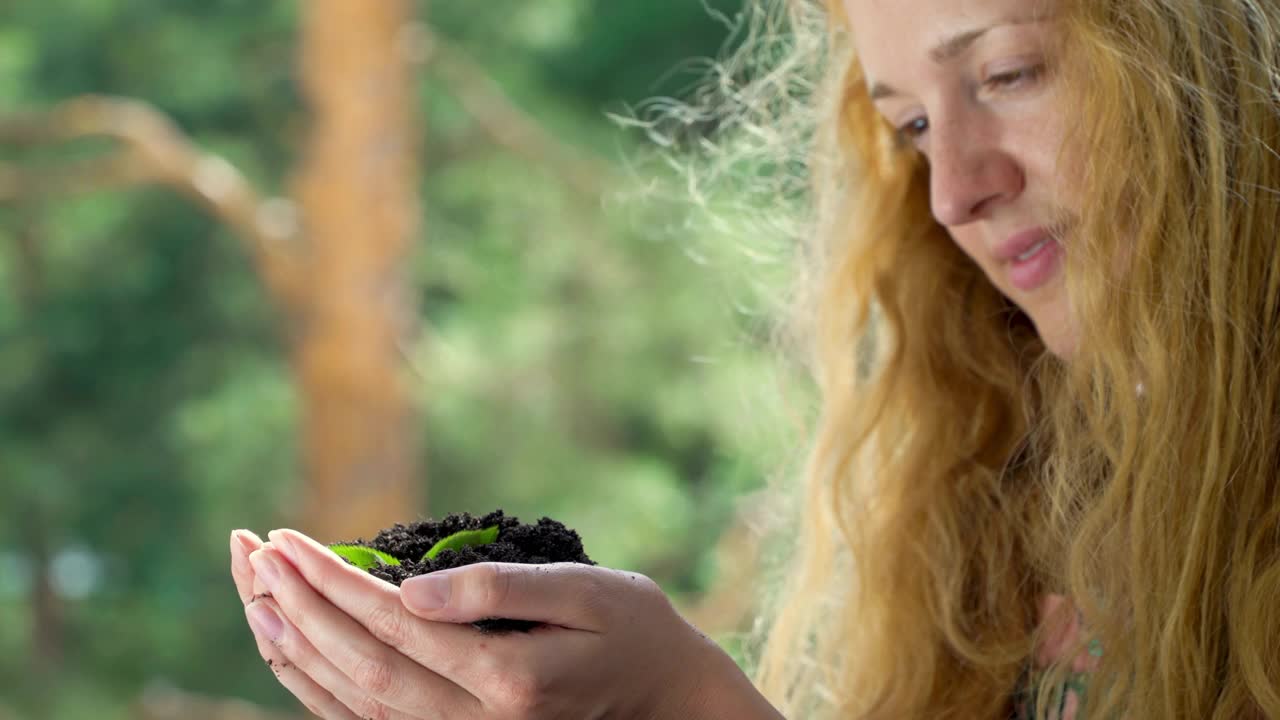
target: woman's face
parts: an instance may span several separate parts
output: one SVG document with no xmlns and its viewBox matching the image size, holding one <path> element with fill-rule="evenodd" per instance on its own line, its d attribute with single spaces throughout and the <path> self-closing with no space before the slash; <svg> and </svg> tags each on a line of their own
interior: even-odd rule
<svg viewBox="0 0 1280 720">
<path fill-rule="evenodd" d="M 927 159 L 932 214 L 996 287 L 1029 315 L 1049 350 L 1064 358 L 1071 354 L 1076 340 L 1063 281 L 1063 256 L 1056 237 L 1067 231 L 1075 214 L 1069 173 L 1059 166 L 1059 151 L 1068 117 L 1059 103 L 1052 56 L 1053 2 L 1049 0 L 843 0 L 860 62 L 877 110 Z"/>
</svg>

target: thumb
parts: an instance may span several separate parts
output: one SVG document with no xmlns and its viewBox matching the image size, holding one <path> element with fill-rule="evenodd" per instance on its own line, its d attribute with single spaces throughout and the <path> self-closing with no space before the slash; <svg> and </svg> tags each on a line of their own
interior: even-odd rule
<svg viewBox="0 0 1280 720">
<path fill-rule="evenodd" d="M 620 603 L 626 602 L 626 590 L 628 586 L 647 593 L 654 584 L 642 575 L 577 563 L 562 563 L 535 565 L 512 563 L 480 563 L 409 578 L 401 584 L 402 603 L 413 614 L 431 621 L 467 623 L 490 618 L 526 620 L 590 631 L 603 631 Z"/>
</svg>

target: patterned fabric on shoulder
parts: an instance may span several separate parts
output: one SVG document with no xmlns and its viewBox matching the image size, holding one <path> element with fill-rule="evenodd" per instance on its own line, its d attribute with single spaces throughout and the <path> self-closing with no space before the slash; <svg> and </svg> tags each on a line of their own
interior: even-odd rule
<svg viewBox="0 0 1280 720">
<path fill-rule="evenodd" d="M 1032 720 L 1035 716 L 1035 700 L 1042 683 L 1047 681 L 1047 669 L 1050 664 L 1061 659 L 1071 646 L 1079 640 L 1084 630 L 1083 620 L 1080 614 L 1063 594 L 1048 594 L 1041 598 L 1039 605 L 1039 621 L 1042 627 L 1051 622 L 1057 624 L 1045 632 L 1044 638 L 1034 654 L 1034 666 L 1027 669 L 1020 680 L 1014 702 L 1013 720 Z M 1046 715 L 1051 720 L 1081 720 L 1077 716 L 1085 695 L 1089 673 L 1097 667 L 1102 651 L 1100 642 L 1095 638 L 1087 646 L 1086 650 L 1072 659 L 1070 666 L 1071 672 L 1066 681 L 1049 693 L 1054 708 Z"/>
</svg>

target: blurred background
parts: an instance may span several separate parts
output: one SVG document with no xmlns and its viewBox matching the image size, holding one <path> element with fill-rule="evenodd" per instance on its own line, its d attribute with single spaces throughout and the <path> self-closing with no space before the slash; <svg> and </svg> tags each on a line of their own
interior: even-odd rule
<svg viewBox="0 0 1280 720">
<path fill-rule="evenodd" d="M 692 92 L 714 58 L 733 48 L 738 0 L 4 0 L 0 4 L 0 720 L 243 720 L 305 716 L 259 660 L 228 573 L 228 536 L 233 528 L 297 527 L 326 542 L 367 537 L 391 523 L 500 507 L 528 522 L 547 514 L 578 530 L 598 563 L 651 574 L 693 621 L 731 649 L 750 618 L 750 577 L 762 487 L 794 448 L 794 434 L 779 429 L 792 382 L 769 346 L 772 300 L 787 268 L 731 222 L 713 221 L 690 198 L 680 167 L 658 161 L 648 135 L 615 120 Z"/>
</svg>

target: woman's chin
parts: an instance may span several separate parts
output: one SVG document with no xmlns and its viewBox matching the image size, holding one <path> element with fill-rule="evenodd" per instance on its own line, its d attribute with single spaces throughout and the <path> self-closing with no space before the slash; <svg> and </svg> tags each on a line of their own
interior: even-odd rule
<svg viewBox="0 0 1280 720">
<path fill-rule="evenodd" d="M 1078 341 L 1078 334 L 1064 318 L 1051 318 L 1042 323 L 1038 318 L 1033 318 L 1039 335 L 1049 352 L 1064 361 L 1068 361 L 1075 353 Z"/>
<path fill-rule="evenodd" d="M 1075 343 L 1064 339 L 1055 339 L 1051 340 L 1046 340 L 1046 346 L 1050 353 L 1064 361 L 1069 361 L 1074 354 L 1075 350 Z"/>
</svg>

